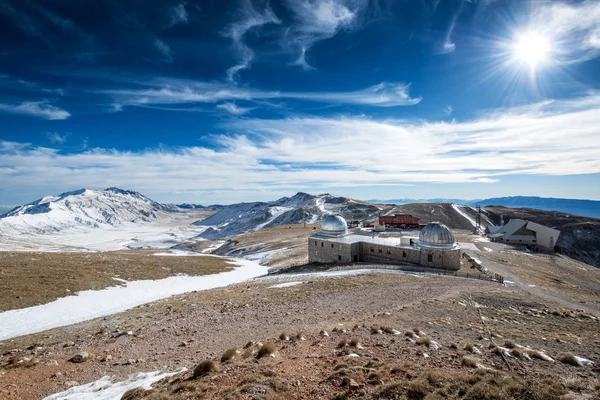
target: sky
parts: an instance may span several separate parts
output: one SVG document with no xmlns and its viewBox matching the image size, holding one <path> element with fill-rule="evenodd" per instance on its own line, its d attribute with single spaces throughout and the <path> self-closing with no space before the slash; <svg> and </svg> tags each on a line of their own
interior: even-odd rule
<svg viewBox="0 0 600 400">
<path fill-rule="evenodd" d="M 7 208 L 43 197 L 81 188 L 117 187 L 138 191 L 160 202 L 208 204 L 271 200 L 300 191 L 344 195 L 360 199 L 437 198 L 475 199 L 516 195 L 600 199 L 600 1 L 384 0 L 151 0 L 0 0 L 0 207 Z"/>
</svg>

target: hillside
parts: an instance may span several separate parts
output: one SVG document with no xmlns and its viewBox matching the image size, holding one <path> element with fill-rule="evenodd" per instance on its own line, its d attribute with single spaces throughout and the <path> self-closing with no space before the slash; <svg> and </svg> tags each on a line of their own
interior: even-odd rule
<svg viewBox="0 0 600 400">
<path fill-rule="evenodd" d="M 420 219 L 421 223 L 426 223 L 432 221 L 440 222 L 453 229 L 473 230 L 475 226 L 475 220 L 476 212 L 472 207 L 447 203 L 412 203 L 396 206 L 386 213 L 390 215 L 397 214 L 409 214 Z M 482 224 L 483 228 L 491 222 L 483 217 Z"/>
<path fill-rule="evenodd" d="M 557 245 L 561 248 L 562 253 L 572 258 L 600 268 L 600 219 L 584 217 L 556 212 L 552 212 L 527 208 L 513 208 L 494 206 L 496 207 L 485 207 L 484 210 L 492 221 L 498 225 L 503 215 L 505 222 L 512 218 L 517 218 L 529 220 L 557 229 L 561 232 Z"/>
<path fill-rule="evenodd" d="M 600 218 L 600 201 L 557 198 L 546 198 L 530 196 L 514 196 L 510 197 L 493 198 L 482 200 L 471 201 L 466 204 L 473 205 L 478 204 L 481 206 L 502 206 L 514 208 L 530 208 L 547 211 L 553 211 L 590 217 L 595 218 Z"/>
<path fill-rule="evenodd" d="M 249 231 L 289 224 L 307 223 L 312 224 L 322 219 L 324 215 L 331 213 L 340 214 L 348 220 L 362 220 L 376 217 L 382 211 L 388 207 L 381 207 L 343 197 L 333 196 L 329 194 L 324 194 L 316 196 L 301 192 L 291 197 L 284 197 L 272 202 L 263 202 L 241 203 L 226 206 L 210 217 L 196 223 L 195 225 L 209 227 L 200 236 L 207 239 L 215 239 L 233 236 Z"/>
<path fill-rule="evenodd" d="M 23 233 L 48 234 L 74 227 L 83 227 L 98 228 L 102 226 L 117 226 L 132 223 L 143 223 L 157 220 L 161 214 L 173 212 L 178 209 L 154 201 L 136 192 L 113 188 L 102 190 L 83 189 L 64 193 L 57 196 L 47 196 L 28 204 L 16 208 L 0 217 L 0 234 Z"/>
<path fill-rule="evenodd" d="M 592 200 L 571 199 L 561 198 L 548 198 L 533 196 L 509 196 L 507 197 L 501 197 L 482 199 L 474 199 L 470 200 L 462 199 L 448 199 L 444 198 L 422 199 L 416 199 L 406 198 L 383 200 L 368 200 L 368 202 L 377 204 L 400 205 L 415 203 L 449 203 L 465 205 L 472 207 L 479 206 L 502 206 L 516 208 L 531 208 L 548 211 L 554 211 L 596 218 L 600 218 L 600 201 Z"/>
</svg>

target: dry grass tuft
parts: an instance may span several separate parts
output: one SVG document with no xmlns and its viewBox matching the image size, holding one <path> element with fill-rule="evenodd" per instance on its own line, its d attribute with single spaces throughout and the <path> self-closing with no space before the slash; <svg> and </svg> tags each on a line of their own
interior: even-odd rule
<svg viewBox="0 0 600 400">
<path fill-rule="evenodd" d="M 269 356 L 274 358 L 276 350 L 276 346 L 272 343 L 264 343 L 259 349 L 257 354 L 257 358 L 261 358 Z"/>
<path fill-rule="evenodd" d="M 255 344 L 251 341 L 249 341 L 243 348 L 243 349 L 247 349 L 253 346 Z"/>
<path fill-rule="evenodd" d="M 450 349 L 457 350 L 459 348 L 458 344 L 454 343 L 453 342 L 450 346 Z"/>
<path fill-rule="evenodd" d="M 526 351 L 523 350 L 515 347 L 510 350 L 510 355 L 512 355 L 514 357 L 524 359 L 530 359 L 530 358 Z"/>
<path fill-rule="evenodd" d="M 291 339 L 290 338 L 285 332 L 283 332 L 279 335 L 279 339 L 283 341 L 287 341 Z"/>
<path fill-rule="evenodd" d="M 461 361 L 461 365 L 463 365 L 472 368 L 478 368 L 480 361 L 472 357 L 464 356 Z"/>
<path fill-rule="evenodd" d="M 417 328 L 413 328 L 413 332 L 417 335 L 420 335 L 422 332 L 420 328 L 416 327 Z"/>
<path fill-rule="evenodd" d="M 480 350 L 474 345 L 472 344 L 467 344 L 464 349 L 465 350 L 471 353 L 476 354 L 480 354 Z"/>
<path fill-rule="evenodd" d="M 143 398 L 144 394 L 146 390 L 142 388 L 136 388 L 134 389 L 128 390 L 128 391 L 124 393 L 120 399 L 123 400 L 135 400 Z"/>
<path fill-rule="evenodd" d="M 346 340 L 345 338 L 343 339 L 338 343 L 337 348 L 343 348 L 347 346 L 348 344 L 347 338 Z"/>
<path fill-rule="evenodd" d="M 302 341 L 306 340 L 305 334 L 302 332 L 298 332 L 296 336 L 296 340 Z"/>
<path fill-rule="evenodd" d="M 537 350 L 533 349 L 535 350 L 526 350 L 526 352 L 530 357 L 535 358 L 540 360 L 549 361 L 554 361 L 554 359 L 553 359 L 544 353 L 544 352 Z"/>
<path fill-rule="evenodd" d="M 362 348 L 360 340 L 361 339 L 357 337 L 353 337 L 349 343 L 351 347 L 358 348 Z"/>
<path fill-rule="evenodd" d="M 407 337 L 411 338 L 415 338 L 416 336 L 414 332 L 412 331 L 406 331 L 404 335 Z"/>
<path fill-rule="evenodd" d="M 370 329 L 371 333 L 374 334 L 382 334 L 383 332 L 383 331 L 380 326 L 372 326 Z"/>
<path fill-rule="evenodd" d="M 321 330 L 319 334 L 320 336 L 327 337 L 329 336 L 328 332 L 325 330 Z"/>
<path fill-rule="evenodd" d="M 217 371 L 217 366 L 215 362 L 211 360 L 206 360 L 202 362 L 194 369 L 193 376 L 194 379 L 204 376 L 210 373 L 210 372 Z"/>
<path fill-rule="evenodd" d="M 430 337 L 421 337 L 423 338 L 418 338 L 415 343 L 418 345 L 423 345 L 430 346 L 433 341 Z"/>
<path fill-rule="evenodd" d="M 236 358 L 240 355 L 240 351 L 235 348 L 231 348 L 224 352 L 222 356 L 220 361 L 223 363 L 231 361 Z"/>
<path fill-rule="evenodd" d="M 559 359 L 562 363 L 569 364 L 575 366 L 584 366 L 593 365 L 593 362 L 589 360 L 573 355 L 575 354 L 569 353 L 565 353 L 560 356 Z"/>
<path fill-rule="evenodd" d="M 505 347 L 509 349 L 514 349 L 520 347 L 516 343 L 512 342 L 514 341 L 506 340 L 504 344 L 504 348 Z"/>
</svg>

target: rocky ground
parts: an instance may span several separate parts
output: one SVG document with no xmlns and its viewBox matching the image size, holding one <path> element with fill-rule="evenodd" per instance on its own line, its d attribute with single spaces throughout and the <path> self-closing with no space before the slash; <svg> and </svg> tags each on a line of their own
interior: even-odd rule
<svg viewBox="0 0 600 400">
<path fill-rule="evenodd" d="M 129 393 L 124 399 L 208 399 L 219 398 L 244 399 L 335 398 L 436 399 L 440 398 L 507 399 L 600 398 L 599 372 L 600 354 L 600 313 L 598 272 L 570 259 L 526 254 L 520 250 L 483 242 L 471 243 L 468 251 L 490 269 L 514 277 L 515 286 L 464 278 L 382 272 L 324 278 L 316 275 L 287 275 L 285 253 L 293 259 L 302 255 L 301 239 L 311 227 L 283 228 L 273 234 L 255 232 L 239 240 L 229 250 L 244 248 L 255 254 L 286 248 L 290 253 L 276 252 L 279 274 L 223 288 L 181 295 L 141 306 L 118 315 L 0 342 L 0 399 L 36 399 L 110 375 L 118 382 L 139 371 L 173 371 L 182 366 L 190 370 L 154 384 L 151 391 Z M 174 266 L 187 257 L 165 257 Z M 272 287 L 287 281 L 303 282 L 295 286 Z M 378 268 L 374 265 L 358 266 L 363 269 Z M 288 244 L 277 245 L 277 237 Z"/>
</svg>

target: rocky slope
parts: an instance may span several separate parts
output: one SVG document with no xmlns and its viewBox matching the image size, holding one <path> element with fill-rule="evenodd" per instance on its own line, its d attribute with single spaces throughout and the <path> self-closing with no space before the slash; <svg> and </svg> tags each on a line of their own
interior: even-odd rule
<svg viewBox="0 0 600 400">
<path fill-rule="evenodd" d="M 491 207 L 485 207 L 485 211 L 488 216 L 495 224 L 499 224 L 502 217 L 504 218 L 505 222 L 512 218 L 519 218 L 528 220 L 557 229 L 561 232 L 557 245 L 560 247 L 562 253 L 572 258 L 600 268 L 600 219 L 584 217 L 557 212 L 525 208 L 511 208 L 496 206 Z"/>
<path fill-rule="evenodd" d="M 289 224 L 305 223 L 314 223 L 321 220 L 323 216 L 332 213 L 340 214 L 348 220 L 361 220 L 374 218 L 385 208 L 343 197 L 333 196 L 329 194 L 324 194 L 316 196 L 300 192 L 291 197 L 285 197 L 272 202 L 262 202 L 240 203 L 227 206 L 207 219 L 197 222 L 197 225 L 210 227 L 200 236 L 207 239 L 215 239 L 233 236 L 249 231 Z"/>
</svg>

